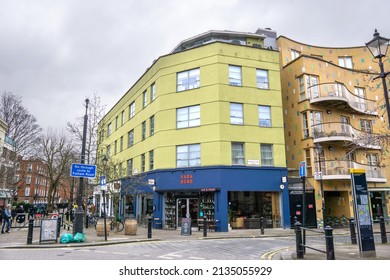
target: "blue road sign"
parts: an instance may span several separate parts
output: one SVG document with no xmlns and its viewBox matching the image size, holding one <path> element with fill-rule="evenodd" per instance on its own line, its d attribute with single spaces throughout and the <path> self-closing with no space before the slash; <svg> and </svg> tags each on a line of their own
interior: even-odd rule
<svg viewBox="0 0 390 280">
<path fill-rule="evenodd" d="M 299 172 L 299 176 L 302 177 L 306 177 L 306 163 L 307 162 L 303 161 L 300 163 Z"/>
<path fill-rule="evenodd" d="M 90 165 L 84 164 L 72 163 L 71 170 L 71 177 L 76 177 L 91 178 L 95 178 L 96 176 L 96 165 Z"/>
<path fill-rule="evenodd" d="M 102 186 L 106 185 L 106 177 L 104 176 L 100 176 L 100 185 Z"/>
</svg>

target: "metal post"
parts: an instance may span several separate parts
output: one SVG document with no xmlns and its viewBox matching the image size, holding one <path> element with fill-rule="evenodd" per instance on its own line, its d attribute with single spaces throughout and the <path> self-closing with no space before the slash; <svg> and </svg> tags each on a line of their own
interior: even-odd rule
<svg viewBox="0 0 390 280">
<path fill-rule="evenodd" d="M 382 244 L 388 243 L 387 242 L 387 238 L 385 225 L 385 221 L 383 216 L 380 216 L 380 226 L 381 238 Z"/>
<path fill-rule="evenodd" d="M 378 62 L 380 69 L 380 76 L 382 80 L 382 85 L 383 87 L 385 100 L 387 113 L 388 119 L 388 127 L 390 127 L 390 109 L 389 98 L 388 94 L 386 77 L 388 73 L 385 73 L 383 64 L 382 59 L 382 57 L 379 57 L 379 64 Z"/>
<path fill-rule="evenodd" d="M 105 241 L 107 241 L 107 233 L 106 216 L 106 199 L 105 190 L 102 190 L 103 200 L 103 213 L 104 227 L 104 231 Z"/>
<path fill-rule="evenodd" d="M 306 229 L 305 231 L 306 225 L 306 178 L 307 177 L 303 176 L 301 178 L 303 186 L 302 195 L 302 226 L 303 230 L 302 235 L 303 233 L 302 242 L 305 246 L 306 245 Z M 304 252 L 304 255 L 306 252 L 306 247 L 304 246 L 303 248 Z"/>
<path fill-rule="evenodd" d="M 351 244 L 357 244 L 357 240 L 355 228 L 355 223 L 354 218 L 349 218 L 349 223 L 351 239 Z"/>
<path fill-rule="evenodd" d="M 325 231 L 325 235 L 326 249 L 327 260 L 335 260 L 334 241 L 333 232 L 333 228 L 332 228 L 329 226 L 328 226 L 323 230 Z"/>
<path fill-rule="evenodd" d="M 293 221 L 294 226 L 295 224 L 296 223 L 298 222 L 298 220 L 297 216 L 294 216 Z"/>
<path fill-rule="evenodd" d="M 149 239 L 152 238 L 152 219 L 150 218 L 148 218 L 148 237 Z"/>
<path fill-rule="evenodd" d="M 205 217 L 203 219 L 203 237 L 207 237 L 207 221 Z"/>
<path fill-rule="evenodd" d="M 57 238 L 60 236 L 61 222 L 62 217 L 60 216 L 58 216 L 57 223 Z"/>
<path fill-rule="evenodd" d="M 260 219 L 260 231 L 261 235 L 264 235 L 264 217 L 261 216 Z"/>
<path fill-rule="evenodd" d="M 296 242 L 296 251 L 297 259 L 303 259 L 304 257 L 304 253 L 302 243 L 302 237 L 301 226 L 302 226 L 300 222 L 297 222 L 293 225 L 295 226 Z"/>
<path fill-rule="evenodd" d="M 32 218 L 30 218 L 29 221 L 28 229 L 27 244 L 30 245 L 32 244 L 33 236 L 33 229 L 34 219 Z"/>
<path fill-rule="evenodd" d="M 77 198 L 77 203 L 78 207 L 75 212 L 74 228 L 73 231 L 75 233 L 83 233 L 83 220 L 84 216 L 83 205 L 83 198 L 82 200 L 83 192 L 83 177 L 80 177 L 80 179 Z M 88 118 L 88 109 L 89 99 L 85 99 L 86 105 L 86 109 L 84 117 L 83 136 L 82 142 L 81 159 L 81 164 L 85 163 L 86 141 L 87 130 Z"/>
</svg>

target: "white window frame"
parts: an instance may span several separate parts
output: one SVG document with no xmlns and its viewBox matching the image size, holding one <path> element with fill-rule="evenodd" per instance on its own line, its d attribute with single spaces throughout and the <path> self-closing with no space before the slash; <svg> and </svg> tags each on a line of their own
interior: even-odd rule
<svg viewBox="0 0 390 280">
<path fill-rule="evenodd" d="M 178 168 L 183 167 L 200 166 L 201 164 L 201 149 L 200 144 L 191 144 L 189 145 L 185 145 L 177 146 L 176 149 L 176 165 Z"/>
<path fill-rule="evenodd" d="M 199 88 L 200 86 L 200 68 L 197 68 L 193 69 L 177 73 L 177 90 L 178 92 Z"/>
<path fill-rule="evenodd" d="M 133 174 L 133 159 L 128 159 L 127 162 L 127 175 L 129 176 Z"/>
<path fill-rule="evenodd" d="M 176 128 L 178 129 L 192 127 L 200 126 L 200 105 L 196 105 L 192 106 L 179 108 L 176 111 Z"/>
<path fill-rule="evenodd" d="M 128 148 L 133 146 L 134 144 L 134 130 L 130 130 L 128 133 L 128 141 L 127 145 L 128 143 Z"/>
<path fill-rule="evenodd" d="M 348 68 L 349 69 L 353 69 L 353 65 L 352 56 L 341 56 L 339 57 L 338 58 L 338 62 L 340 67 Z"/>
<path fill-rule="evenodd" d="M 294 49 L 291 49 L 291 59 L 294 60 L 298 58 L 301 54 L 300 52 Z"/>
<path fill-rule="evenodd" d="M 110 136 L 112 132 L 112 123 L 109 123 L 107 126 L 107 136 Z"/>
<path fill-rule="evenodd" d="M 132 119 L 135 115 L 135 102 L 133 101 L 129 106 L 129 119 Z"/>
<path fill-rule="evenodd" d="M 269 106 L 259 105 L 258 108 L 258 114 L 259 126 L 264 127 L 270 127 L 272 126 L 271 119 L 271 107 Z"/>
<path fill-rule="evenodd" d="M 260 151 L 261 165 L 264 166 L 274 166 L 273 147 L 273 145 L 271 144 L 261 144 L 260 147 Z"/>
<path fill-rule="evenodd" d="M 234 102 L 230 103 L 230 123 L 236 125 L 243 125 L 244 123 L 244 113 L 243 104 L 241 103 L 232 103 Z"/>
<path fill-rule="evenodd" d="M 147 91 L 146 89 L 143 93 L 143 107 L 144 109 L 147 105 Z"/>
<path fill-rule="evenodd" d="M 26 184 L 29 185 L 31 184 L 31 179 L 33 178 L 29 175 L 27 176 L 26 177 Z"/>
<path fill-rule="evenodd" d="M 155 100 L 156 96 L 156 87 L 155 83 L 152 83 L 151 86 L 151 94 L 150 92 L 151 96 L 151 102 L 153 102 Z"/>
<path fill-rule="evenodd" d="M 232 163 L 232 165 L 245 165 L 245 150 L 244 143 L 238 142 L 232 142 L 231 145 Z"/>
<path fill-rule="evenodd" d="M 231 65 L 229 65 L 229 85 L 236 86 L 242 86 L 242 71 L 241 66 Z"/>
<path fill-rule="evenodd" d="M 256 76 L 257 88 L 262 89 L 269 89 L 269 81 L 268 70 L 260 69 L 256 69 Z"/>
</svg>

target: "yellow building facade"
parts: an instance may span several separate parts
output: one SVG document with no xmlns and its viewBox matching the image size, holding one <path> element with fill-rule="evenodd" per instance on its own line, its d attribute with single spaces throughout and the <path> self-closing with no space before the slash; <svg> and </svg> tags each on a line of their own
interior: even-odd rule
<svg viewBox="0 0 390 280">
<path fill-rule="evenodd" d="M 169 54 L 159 57 L 115 105 L 100 122 L 98 157 L 108 156 L 113 165 L 113 172 L 109 179 L 120 181 L 122 185 L 122 196 L 130 196 L 123 200 L 120 210 L 123 214 L 130 213 L 138 217 L 153 213 L 155 227 L 170 228 L 180 227 L 184 218 L 191 218 L 193 228 L 203 217 L 215 224 L 216 230 L 227 231 L 229 224 L 243 220 L 243 228 L 258 226 L 261 215 L 267 222 L 267 226 L 279 227 L 288 226 L 290 219 L 286 177 L 287 173 L 285 151 L 279 57 L 276 47 L 276 33 L 269 30 L 259 30 L 255 33 L 247 33 L 224 31 L 210 31 L 183 41 Z M 136 177 L 141 177 L 153 186 L 143 188 L 143 194 L 127 192 L 125 185 Z"/>
<path fill-rule="evenodd" d="M 371 214 L 374 221 L 378 220 L 380 216 L 388 217 L 390 210 L 390 181 L 389 160 L 388 148 L 381 140 L 381 135 L 388 133 L 386 110 L 384 106 L 383 90 L 380 79 L 373 80 L 380 68 L 366 47 L 336 48 L 314 46 L 302 43 L 280 36 L 277 40 L 280 57 L 283 104 L 283 113 L 285 121 L 285 134 L 287 166 L 291 171 L 299 169 L 300 162 L 305 162 L 307 169 L 306 179 L 309 201 L 307 212 L 312 225 L 323 225 L 323 211 L 322 198 L 324 198 L 325 214 L 327 224 L 333 226 L 346 225 L 349 218 L 354 216 L 350 168 L 365 169 L 369 193 Z M 291 202 L 291 214 L 301 220 L 302 210 L 300 203 Z M 323 149 L 316 153 L 315 146 Z M 385 66 L 389 67 L 388 61 Z"/>
</svg>

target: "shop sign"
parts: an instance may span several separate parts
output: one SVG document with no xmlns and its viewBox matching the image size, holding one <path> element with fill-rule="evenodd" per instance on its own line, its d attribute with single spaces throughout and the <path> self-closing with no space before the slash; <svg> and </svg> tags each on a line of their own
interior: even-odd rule
<svg viewBox="0 0 390 280">
<path fill-rule="evenodd" d="M 193 182 L 193 175 L 189 174 L 185 175 L 181 175 L 180 178 L 180 184 L 192 184 Z"/>
</svg>

